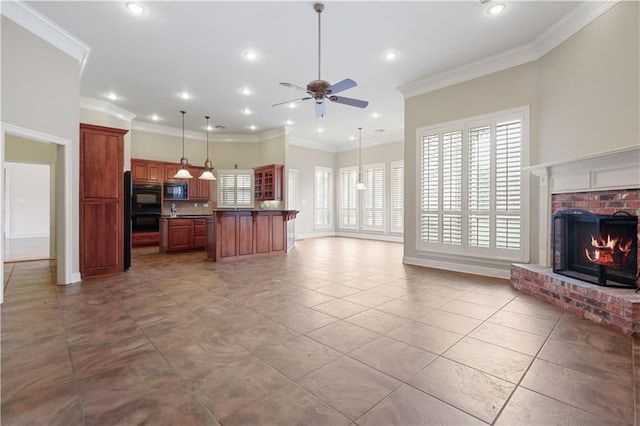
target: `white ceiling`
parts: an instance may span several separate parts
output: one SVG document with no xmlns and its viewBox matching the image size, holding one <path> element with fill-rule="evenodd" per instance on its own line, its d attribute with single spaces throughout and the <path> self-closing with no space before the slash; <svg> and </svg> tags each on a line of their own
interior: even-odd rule
<svg viewBox="0 0 640 426">
<path fill-rule="evenodd" d="M 349 77 L 359 85 L 341 95 L 370 101 L 366 110 L 328 102 L 325 118 L 315 118 L 313 100 L 300 102 L 295 109 L 271 104 L 299 97 L 301 93 L 278 83 L 287 82 L 302 86 L 317 78 L 317 16 L 312 1 L 282 1 L 138 2 L 147 10 L 141 15 L 132 15 L 121 1 L 29 1 L 27 4 L 89 46 L 91 50 L 82 74 L 80 92 L 82 97 L 106 101 L 135 115 L 134 128 L 152 124 L 181 128 L 181 109 L 186 111 L 186 131 L 204 132 L 206 115 L 212 116 L 212 124 L 227 127 L 212 131 L 212 141 L 248 138 L 271 129 L 282 129 L 288 119 L 294 123 L 287 127 L 291 137 L 328 145 L 350 145 L 349 136 L 357 136 L 357 127 L 363 127 L 363 144 L 403 140 L 404 98 L 399 88 L 420 87 L 421 81 L 452 75 L 451 70 L 472 70 L 487 57 L 506 57 L 533 45 L 579 12 L 588 3 L 572 1 L 511 1 L 501 16 L 489 16 L 480 1 L 327 1 L 322 16 L 322 79 L 333 83 Z M 384 61 L 383 54 L 390 49 L 399 53 L 395 62 Z M 250 63 L 242 56 L 247 49 L 258 53 L 258 59 Z M 186 102 L 176 95 L 184 90 L 194 97 Z M 110 101 L 104 96 L 111 91 L 119 95 L 119 100 Z M 248 96 L 240 93 L 242 87 L 249 87 L 254 93 Z M 150 120 L 153 113 L 162 118 L 156 122 Z M 253 111 L 250 115 L 242 114 L 244 107 Z"/>
</svg>

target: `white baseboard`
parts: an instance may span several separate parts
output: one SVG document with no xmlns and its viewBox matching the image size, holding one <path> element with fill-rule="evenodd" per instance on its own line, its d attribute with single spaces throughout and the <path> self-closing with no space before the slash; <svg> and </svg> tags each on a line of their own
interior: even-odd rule
<svg viewBox="0 0 640 426">
<path fill-rule="evenodd" d="M 361 233 L 353 232 L 343 232 L 339 231 L 334 234 L 337 236 L 343 237 L 365 239 L 382 241 L 395 242 L 403 242 L 403 235 L 378 234 Z"/>
<path fill-rule="evenodd" d="M 336 236 L 335 232 L 333 230 L 329 231 L 326 231 L 313 233 L 305 234 L 297 234 L 295 238 L 297 240 L 302 240 L 312 238 L 329 237 Z"/>
<path fill-rule="evenodd" d="M 464 273 L 506 279 L 510 279 L 510 263 L 503 266 L 495 265 L 477 265 L 461 262 L 437 260 L 424 258 L 410 257 L 405 256 L 403 259 L 403 263 L 413 265 Z"/>
</svg>

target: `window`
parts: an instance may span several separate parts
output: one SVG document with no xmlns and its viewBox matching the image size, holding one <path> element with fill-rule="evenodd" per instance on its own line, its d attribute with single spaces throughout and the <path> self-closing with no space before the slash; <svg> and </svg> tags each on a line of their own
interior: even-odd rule
<svg viewBox="0 0 640 426">
<path fill-rule="evenodd" d="M 321 167 L 315 167 L 315 183 L 314 206 L 315 212 L 314 219 L 315 229 L 332 229 L 331 204 L 331 198 L 332 194 L 331 189 L 333 184 L 332 181 L 332 169 Z"/>
<path fill-rule="evenodd" d="M 358 178 L 358 171 L 357 167 L 341 168 L 339 172 L 340 179 L 339 186 L 340 190 L 339 223 L 340 228 L 346 228 L 357 229 L 358 225 L 357 214 L 358 214 L 357 205 L 357 193 L 356 186 Z"/>
<path fill-rule="evenodd" d="M 391 218 L 390 231 L 402 233 L 403 231 L 404 217 L 404 165 L 403 161 L 395 161 L 391 163 Z"/>
<path fill-rule="evenodd" d="M 418 145 L 419 207 L 418 222 L 419 235 L 418 248 L 446 253 L 510 259 L 517 260 L 523 257 L 523 209 L 521 204 L 523 187 L 522 179 L 524 131 L 528 114 L 524 109 L 418 130 Z"/>
<path fill-rule="evenodd" d="M 298 169 L 288 169 L 287 194 L 287 208 L 291 210 L 297 210 L 298 181 Z"/>
<path fill-rule="evenodd" d="M 385 164 L 376 164 L 363 166 L 363 182 L 366 188 L 364 192 L 363 227 L 366 230 L 371 230 L 384 231 L 385 223 L 384 193 L 385 189 L 385 182 L 384 178 Z"/>
<path fill-rule="evenodd" d="M 217 206 L 223 208 L 251 208 L 254 204 L 254 190 L 253 186 L 254 178 L 252 170 L 217 170 Z"/>
</svg>

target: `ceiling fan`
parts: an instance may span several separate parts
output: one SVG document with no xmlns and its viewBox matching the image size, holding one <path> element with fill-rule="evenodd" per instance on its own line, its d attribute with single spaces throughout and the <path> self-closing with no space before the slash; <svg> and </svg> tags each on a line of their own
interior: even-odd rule
<svg viewBox="0 0 640 426">
<path fill-rule="evenodd" d="M 280 82 L 281 85 L 305 92 L 307 96 L 275 104 L 273 106 L 288 104 L 299 101 L 315 99 L 315 111 L 316 117 L 323 117 L 325 113 L 325 99 L 338 103 L 361 108 L 367 107 L 368 101 L 350 98 L 336 95 L 338 93 L 357 86 L 356 82 L 348 78 L 332 85 L 328 81 L 322 80 L 320 75 L 321 65 L 321 14 L 325 6 L 321 3 L 315 3 L 314 8 L 318 15 L 318 79 L 314 80 L 307 84 L 306 88 L 289 83 Z"/>
</svg>

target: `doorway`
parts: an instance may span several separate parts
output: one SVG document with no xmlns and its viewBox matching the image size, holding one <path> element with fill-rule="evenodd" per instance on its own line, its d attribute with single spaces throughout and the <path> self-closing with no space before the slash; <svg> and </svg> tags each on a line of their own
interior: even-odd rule
<svg viewBox="0 0 640 426">
<path fill-rule="evenodd" d="M 48 164 L 41 164 L 14 162 L 6 161 L 4 168 L 5 185 L 4 190 L 5 225 L 4 242 L 5 246 L 4 257 L 4 263 L 34 260 L 50 259 L 52 211 L 51 206 L 52 199 L 51 194 L 53 188 L 51 183 L 56 181 L 52 175 L 52 167 Z"/>
</svg>

